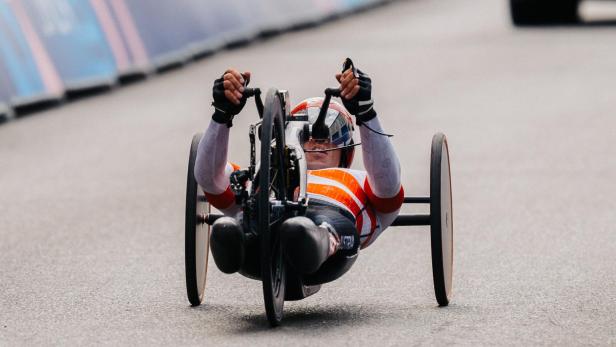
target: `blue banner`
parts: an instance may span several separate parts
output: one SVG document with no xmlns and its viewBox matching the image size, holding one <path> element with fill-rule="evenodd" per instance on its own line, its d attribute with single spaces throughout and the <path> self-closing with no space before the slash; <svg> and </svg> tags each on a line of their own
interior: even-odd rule
<svg viewBox="0 0 616 347">
<path fill-rule="evenodd" d="M 129 10 L 123 0 L 90 0 L 90 3 L 97 16 L 100 27 L 104 33 L 108 44 L 114 56 L 118 75 L 122 77 L 138 75 L 144 75 L 149 71 L 150 65 L 146 52 Z"/>
<path fill-rule="evenodd" d="M 155 66 L 160 67 L 165 65 L 183 61 L 187 58 L 185 48 L 189 40 L 190 30 L 189 24 L 187 24 L 185 7 L 173 1 L 131 0 L 126 2 L 126 5 L 131 14 L 147 53 L 150 60 Z"/>
<path fill-rule="evenodd" d="M 42 40 L 67 90 L 75 90 L 111 84 L 115 82 L 117 69 L 114 58 L 92 8 L 88 0 L 55 0 L 51 1 L 21 0 L 26 12 L 31 19 L 38 35 Z"/>
<path fill-rule="evenodd" d="M 252 39 L 258 34 L 260 24 L 264 19 L 262 11 L 255 10 L 255 1 L 245 0 L 211 0 L 206 3 L 198 0 L 187 0 L 192 3 L 190 7 L 194 10 L 193 14 L 199 12 L 204 16 L 201 20 L 208 20 L 209 24 L 208 29 L 208 35 L 220 37 L 223 41 L 227 43 Z"/>
<path fill-rule="evenodd" d="M 241 30 L 241 17 L 237 12 L 232 10 L 226 11 L 220 9 L 232 9 L 234 5 L 232 0 L 225 4 L 225 1 L 212 0 L 205 2 L 198 0 L 183 0 L 182 3 L 187 11 L 186 16 L 186 23 L 192 34 L 187 36 L 186 46 L 189 53 L 196 54 L 215 50 L 222 47 L 228 43 L 230 32 L 236 29 Z"/>
<path fill-rule="evenodd" d="M 131 0 L 126 2 L 151 61 L 158 67 L 183 61 L 188 59 L 194 54 L 204 51 L 217 49 L 230 41 L 253 38 L 257 33 L 257 24 L 261 17 L 250 16 L 250 8 L 244 5 L 244 0 L 210 0 L 206 2 L 198 0 L 157 1 L 145 0 Z"/>
<path fill-rule="evenodd" d="M 0 104 L 4 104 L 8 103 L 11 97 L 11 94 L 15 94 L 12 90 L 12 81 L 11 81 L 7 70 L 5 66 L 1 60 L 0 63 Z M 1 47 L 5 46 L 0 42 Z"/>
<path fill-rule="evenodd" d="M 65 90 L 76 90 L 115 83 L 117 76 L 148 72 L 153 67 L 158 68 L 190 59 L 193 55 L 216 50 L 229 43 L 250 40 L 263 31 L 277 31 L 316 22 L 335 14 L 342 14 L 383 0 L 183 0 L 166 1 L 145 0 L 0 0 L 0 104 L 14 106 L 61 97 Z"/>
<path fill-rule="evenodd" d="M 345 0 L 347 8 L 351 9 L 355 9 L 367 6 L 376 2 L 375 0 Z"/>
<path fill-rule="evenodd" d="M 48 98 L 59 97 L 59 91 L 53 91 L 46 86 L 35 60 L 35 57 L 26 38 L 21 30 L 20 25 L 13 11 L 6 1 L 2 0 L 0 3 L 0 102 L 10 103 L 16 105 L 26 104 L 32 102 L 36 102 Z"/>
</svg>

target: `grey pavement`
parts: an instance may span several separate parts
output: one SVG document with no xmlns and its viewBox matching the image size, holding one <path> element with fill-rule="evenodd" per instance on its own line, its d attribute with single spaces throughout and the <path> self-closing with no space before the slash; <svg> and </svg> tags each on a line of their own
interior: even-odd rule
<svg viewBox="0 0 616 347">
<path fill-rule="evenodd" d="M 510 27 L 505 0 L 417 0 L 400 2 L 310 30 L 296 32 L 239 49 L 223 52 L 178 70 L 124 88 L 0 125 L 0 345 L 209 345 L 616 345 L 616 116 L 616 44 L 616 25 L 586 25 L 518 30 Z M 183 213 L 188 148 L 192 134 L 205 128 L 209 120 L 212 82 L 229 66 L 253 71 L 252 86 L 286 88 L 294 101 L 319 94 L 335 82 L 333 76 L 346 55 L 373 77 L 375 106 L 399 153 L 407 195 L 428 195 L 430 138 L 438 130 L 448 134 L 453 176 L 455 248 L 454 296 L 450 307 L 438 308 L 433 293 L 428 229 L 423 227 L 390 228 L 362 254 L 350 273 L 304 301 L 286 303 L 284 324 L 275 330 L 267 328 L 260 283 L 237 275 L 224 275 L 210 265 L 205 302 L 198 308 L 190 308 L 185 293 L 183 251 Z M 240 165 L 248 164 L 247 125 L 256 118 L 252 103 L 237 119 L 232 130 L 231 158 Z"/>
</svg>

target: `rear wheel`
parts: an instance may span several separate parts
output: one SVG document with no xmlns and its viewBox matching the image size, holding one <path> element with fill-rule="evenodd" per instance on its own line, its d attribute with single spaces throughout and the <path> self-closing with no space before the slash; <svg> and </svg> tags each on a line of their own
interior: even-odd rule
<svg viewBox="0 0 616 347">
<path fill-rule="evenodd" d="M 436 299 L 440 306 L 448 306 L 452 293 L 453 258 L 453 221 L 450 167 L 447 141 L 444 134 L 440 133 L 433 136 L 431 152 L 430 185 L 431 243 L 433 276 Z"/>
<path fill-rule="evenodd" d="M 261 268 L 264 299 L 267 317 L 271 326 L 278 326 L 282 320 L 286 282 L 286 268 L 279 237 L 278 228 L 284 218 L 283 204 L 286 200 L 286 176 L 283 107 L 281 100 L 276 90 L 270 89 L 266 96 L 264 107 L 263 120 L 261 128 L 261 157 L 258 182 L 259 188 L 257 199 L 258 207 L 258 225 L 262 244 L 261 249 Z"/>
<path fill-rule="evenodd" d="M 566 24 L 579 22 L 578 11 L 579 0 L 510 0 L 510 5 L 511 17 L 514 24 L 519 26 L 530 25 L 553 24 Z"/>
<path fill-rule="evenodd" d="M 210 211 L 210 205 L 205 196 L 204 192 L 198 185 L 194 177 L 194 168 L 198 144 L 202 136 L 201 134 L 197 134 L 193 137 L 190 151 L 187 178 L 186 203 L 185 228 L 185 256 L 186 278 L 187 293 L 189 301 L 193 306 L 198 306 L 203 300 L 206 281 L 209 249 L 209 242 L 210 226 L 204 222 L 204 218 Z"/>
</svg>

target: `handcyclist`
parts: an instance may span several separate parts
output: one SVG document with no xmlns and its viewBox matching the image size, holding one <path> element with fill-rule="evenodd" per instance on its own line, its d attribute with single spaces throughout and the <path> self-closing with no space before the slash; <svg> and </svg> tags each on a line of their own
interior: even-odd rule
<svg viewBox="0 0 616 347">
<path fill-rule="evenodd" d="M 329 130 L 329 138 L 325 140 L 311 138 L 303 144 L 308 166 L 307 192 L 309 200 L 306 216 L 291 217 L 280 225 L 281 244 L 288 262 L 300 275 L 318 277 L 321 284 L 341 276 L 354 262 L 359 249 L 369 246 L 396 219 L 404 198 L 403 189 L 400 182 L 400 165 L 390 139 L 385 135 L 373 106 L 371 79 L 364 73 L 351 67 L 335 76 L 339 84 L 343 106 L 333 101 L 329 105 L 325 122 Z M 210 245 L 214 260 L 219 269 L 225 273 L 239 272 L 249 277 L 259 278 L 259 244 L 253 234 L 244 232 L 240 221 L 242 217 L 241 206 L 236 205 L 234 195 L 230 188 L 229 175 L 239 168 L 227 160 L 229 135 L 233 117 L 241 111 L 246 102 L 243 92 L 250 78 L 250 72 L 241 73 L 232 68 L 214 82 L 213 97 L 214 115 L 198 147 L 195 169 L 196 180 L 203 189 L 210 203 L 225 214 L 212 225 Z M 291 112 L 291 116 L 307 116 L 310 123 L 314 125 L 323 102 L 323 98 L 310 98 L 299 103 Z M 352 114 L 359 129 L 365 171 L 350 169 L 354 155 Z"/>
</svg>

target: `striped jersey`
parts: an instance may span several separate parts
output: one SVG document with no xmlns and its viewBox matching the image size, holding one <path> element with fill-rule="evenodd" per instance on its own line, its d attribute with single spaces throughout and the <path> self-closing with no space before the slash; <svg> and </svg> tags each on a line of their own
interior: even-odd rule
<svg viewBox="0 0 616 347">
<path fill-rule="evenodd" d="M 387 198 L 380 198 L 373 193 L 367 178 L 367 172 L 343 168 L 327 168 L 329 169 L 308 170 L 308 183 L 307 190 L 309 202 L 314 200 L 339 207 L 351 213 L 354 217 L 357 230 L 360 237 L 361 247 L 364 248 L 373 242 L 378 236 L 391 222 L 392 218 L 385 218 L 388 222 L 386 226 L 382 223 L 385 216 L 392 214 L 396 215 L 403 202 L 404 194 L 402 186 L 396 196 Z"/>
<path fill-rule="evenodd" d="M 317 170 L 309 170 L 307 174 L 307 193 L 309 202 L 313 201 L 335 206 L 348 212 L 354 217 L 356 228 L 360 237 L 361 248 L 365 248 L 373 242 L 380 234 L 396 217 L 404 199 L 403 187 L 400 187 L 398 194 L 392 197 L 382 198 L 374 194 L 367 178 L 367 173 L 363 171 L 344 168 L 328 168 Z M 229 186 L 222 194 L 205 193 L 211 204 L 215 207 L 222 210 L 230 208 L 235 204 L 234 195 Z M 228 162 L 225 170 L 227 177 L 232 172 L 240 168 L 236 165 Z"/>
</svg>

